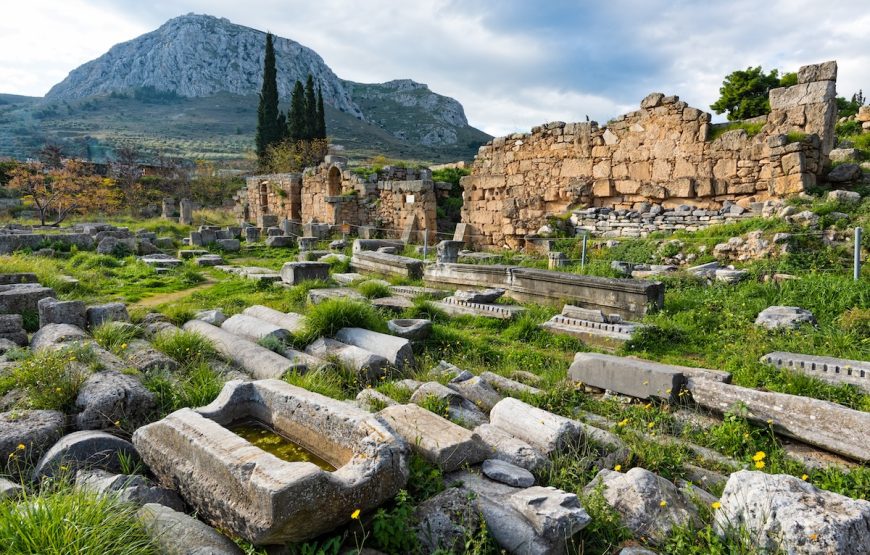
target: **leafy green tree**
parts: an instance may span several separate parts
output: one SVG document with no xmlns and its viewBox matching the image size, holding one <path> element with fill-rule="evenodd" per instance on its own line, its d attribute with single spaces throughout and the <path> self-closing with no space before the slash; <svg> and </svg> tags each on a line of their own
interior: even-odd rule
<svg viewBox="0 0 870 555">
<path fill-rule="evenodd" d="M 769 74 L 764 72 L 760 66 L 743 70 L 737 70 L 726 76 L 720 89 L 720 98 L 710 106 L 717 114 L 727 112 L 728 121 L 742 120 L 770 113 L 768 94 L 771 89 L 796 84 L 797 79 L 796 74 L 786 73 L 780 79 L 778 70 L 774 69 Z"/>
<path fill-rule="evenodd" d="M 291 143 L 307 140 L 307 118 L 305 100 L 305 91 L 301 82 L 297 80 L 294 87 L 291 98 L 291 104 L 287 116 L 288 138 Z"/>
<path fill-rule="evenodd" d="M 279 142 L 283 137 L 283 129 L 279 124 L 280 112 L 278 108 L 278 99 L 277 76 L 272 33 L 267 33 L 265 49 L 263 82 L 259 99 L 257 128 L 256 135 L 256 152 L 261 165 L 265 158 L 268 147 Z"/>
<path fill-rule="evenodd" d="M 839 117 L 849 117 L 857 114 L 860 107 L 864 105 L 865 101 L 862 90 L 859 90 L 857 93 L 853 94 L 850 100 L 847 100 L 843 97 L 836 97 Z"/>
<path fill-rule="evenodd" d="M 318 85 L 317 100 L 317 129 L 314 139 L 327 139 L 326 130 L 325 113 L 322 92 L 321 88 Z"/>
</svg>

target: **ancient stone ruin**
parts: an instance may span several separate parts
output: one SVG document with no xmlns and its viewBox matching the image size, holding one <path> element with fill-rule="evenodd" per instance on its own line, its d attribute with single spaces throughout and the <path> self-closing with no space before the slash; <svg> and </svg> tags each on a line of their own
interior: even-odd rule
<svg viewBox="0 0 870 555">
<path fill-rule="evenodd" d="M 751 202 L 797 194 L 814 185 L 828 162 L 828 155 L 833 146 L 836 117 L 836 61 L 801 67 L 797 85 L 770 90 L 771 114 L 744 123 L 761 127 L 757 133 L 749 134 L 744 126 L 718 133 L 709 113 L 688 106 L 677 97 L 654 92 L 642 100 L 639 110 L 625 114 L 600 127 L 596 122 L 563 123 L 557 121 L 533 128 L 530 133 L 519 133 L 497 138 L 481 147 L 472 167 L 472 175 L 463 178 L 464 198 L 461 220 L 471 226 L 471 240 L 476 245 L 521 246 L 526 235 L 533 234 L 553 216 L 568 215 L 574 209 L 603 208 L 650 213 L 653 206 L 659 206 L 652 219 L 662 211 L 687 205 L 689 214 L 694 210 L 717 211 L 739 201 Z"/>
<path fill-rule="evenodd" d="M 348 224 L 355 234 L 359 227 L 403 231 L 408 234 L 408 240 L 423 242 L 423 230 L 429 230 L 429 240 L 434 243 L 436 227 L 436 188 L 429 170 L 387 166 L 368 175 L 351 173 L 344 158 L 328 155 L 319 166 L 307 169 L 302 173 L 261 175 L 247 178 L 247 186 L 237 198 L 238 215 L 241 221 L 250 222 L 263 229 L 277 225 L 282 220 L 287 220 L 297 226 L 312 222 L 333 225 Z"/>
</svg>

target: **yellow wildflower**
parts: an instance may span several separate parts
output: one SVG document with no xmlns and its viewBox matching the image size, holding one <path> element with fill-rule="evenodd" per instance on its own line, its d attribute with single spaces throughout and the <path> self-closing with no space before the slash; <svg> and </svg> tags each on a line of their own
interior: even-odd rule
<svg viewBox="0 0 870 555">
<path fill-rule="evenodd" d="M 647 424 L 648 428 L 652 429 L 654 427 L 655 423 L 654 422 L 650 422 Z"/>
<path fill-rule="evenodd" d="M 619 422 L 618 421 L 618 426 L 621 427 L 623 427 L 627 425 L 630 419 L 626 418 Z"/>
<path fill-rule="evenodd" d="M 801 477 L 801 479 L 805 481 L 808 480 L 808 476 L 807 474 L 803 474 Z"/>
<path fill-rule="evenodd" d="M 665 500 L 661 500 L 660 503 L 660 507 L 665 507 L 667 506 L 667 502 Z"/>
<path fill-rule="evenodd" d="M 25 444 L 21 443 L 20 442 L 17 446 L 17 449 L 20 450 L 25 450 L 26 448 Z"/>
<path fill-rule="evenodd" d="M 360 513 L 361 512 L 360 509 L 355 509 L 351 515 L 352 520 L 353 519 L 359 519 Z"/>
<path fill-rule="evenodd" d="M 617 464 L 614 468 L 614 470 L 618 472 L 621 471 L 621 465 Z"/>
<path fill-rule="evenodd" d="M 762 451 L 758 451 L 752 458 L 752 460 L 757 462 L 762 460 L 766 457 L 766 453 Z"/>
<path fill-rule="evenodd" d="M 808 536 L 811 541 L 816 541 L 818 538 L 818 534 L 814 533 Z"/>
<path fill-rule="evenodd" d="M 714 501 L 716 502 L 712 502 L 711 505 L 712 509 L 717 510 L 721 508 L 721 503 L 718 501 Z"/>
<path fill-rule="evenodd" d="M 759 460 L 755 462 L 755 467 L 758 469 L 762 469 L 765 467 L 765 463 L 763 460 Z"/>
</svg>

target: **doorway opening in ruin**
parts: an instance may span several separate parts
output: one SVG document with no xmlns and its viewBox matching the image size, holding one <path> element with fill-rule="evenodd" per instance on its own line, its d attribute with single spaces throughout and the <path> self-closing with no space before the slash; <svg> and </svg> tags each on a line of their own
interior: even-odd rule
<svg viewBox="0 0 870 555">
<path fill-rule="evenodd" d="M 333 166 L 329 171 L 328 176 L 328 196 L 341 196 L 341 170 L 337 167 Z"/>
<path fill-rule="evenodd" d="M 268 213 L 268 182 L 264 181 L 259 184 L 259 202 L 262 214 Z"/>
</svg>

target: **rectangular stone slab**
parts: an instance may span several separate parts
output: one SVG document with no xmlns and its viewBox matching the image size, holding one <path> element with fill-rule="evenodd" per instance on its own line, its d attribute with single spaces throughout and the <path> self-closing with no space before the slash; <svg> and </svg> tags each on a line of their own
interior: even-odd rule
<svg viewBox="0 0 870 555">
<path fill-rule="evenodd" d="M 330 265 L 326 263 L 316 262 L 287 262 L 282 267 L 280 273 L 282 281 L 288 284 L 295 285 L 307 280 L 327 280 L 329 277 L 329 271 Z"/>
<path fill-rule="evenodd" d="M 308 299 L 312 304 L 318 304 L 329 299 L 342 298 L 353 300 L 362 301 L 366 300 L 364 296 L 354 289 L 347 287 L 341 287 L 337 288 L 323 288 L 309 290 Z"/>
<path fill-rule="evenodd" d="M 308 368 L 305 364 L 294 362 L 272 351 L 220 328 L 199 320 L 191 320 L 184 324 L 183 330 L 199 333 L 212 342 L 216 350 L 223 356 L 239 365 L 258 379 L 279 378 L 289 371 L 306 372 Z"/>
<path fill-rule="evenodd" d="M 21 285 L 7 285 L 0 289 L 0 314 L 22 314 L 26 311 L 38 313 L 38 301 L 43 298 L 52 297 L 56 297 L 56 293 L 53 289 L 36 284 L 23 284 Z"/>
<path fill-rule="evenodd" d="M 471 287 L 496 287 L 505 288 L 508 283 L 508 274 L 511 267 L 504 265 L 478 264 L 445 263 L 427 265 L 423 278 L 426 283 L 448 285 L 466 288 Z"/>
<path fill-rule="evenodd" d="M 423 277 L 423 261 L 413 258 L 372 251 L 361 251 L 352 255 L 351 262 L 351 267 L 358 272 L 400 276 L 412 279 L 419 279 Z"/>
<path fill-rule="evenodd" d="M 870 444 L 867 433 L 870 428 L 870 413 L 853 410 L 831 402 L 787 394 L 760 391 L 704 379 L 689 378 L 687 385 L 695 401 L 700 405 L 723 413 L 733 409 L 738 404 L 746 409 L 747 418 L 763 426 L 770 422 L 776 432 L 841 455 L 865 462 L 870 461 Z"/>
<path fill-rule="evenodd" d="M 417 405 L 393 405 L 382 410 L 376 414 L 387 422 L 396 433 L 404 439 L 411 448 L 429 462 L 448 472 L 459 468 L 466 464 L 472 465 L 483 461 L 488 455 L 488 451 L 477 434 L 453 423 Z"/>
<path fill-rule="evenodd" d="M 866 393 L 870 393 L 870 362 L 784 352 L 773 352 L 763 356 L 761 360 L 766 363 L 837 384 L 847 384 L 854 385 Z"/>
<path fill-rule="evenodd" d="M 632 333 L 640 326 L 631 324 L 613 324 L 574 319 L 563 315 L 556 315 L 546 322 L 539 324 L 539 327 L 552 333 L 566 335 L 579 339 L 586 344 L 607 350 L 614 351 L 632 338 Z"/>
<path fill-rule="evenodd" d="M 658 398 L 673 402 L 677 401 L 680 390 L 688 377 L 696 377 L 725 382 L 730 382 L 730 374 L 722 371 L 663 364 L 647 360 L 593 353 L 577 353 L 569 370 L 569 377 L 575 381 L 642 399 Z"/>
<path fill-rule="evenodd" d="M 524 307 L 513 305 L 479 303 L 475 303 L 456 300 L 452 297 L 448 297 L 442 301 L 433 301 L 432 305 L 442 310 L 448 314 L 456 316 L 465 315 L 480 316 L 508 320 L 513 318 L 526 309 Z"/>
<path fill-rule="evenodd" d="M 220 327 L 225 330 L 240 337 L 256 342 L 266 338 L 273 338 L 280 341 L 287 341 L 292 337 L 289 331 L 264 320 L 245 314 L 236 314 L 225 320 Z"/>
<path fill-rule="evenodd" d="M 270 323 L 294 334 L 299 333 L 304 330 L 305 324 L 305 318 L 301 314 L 293 313 L 284 313 L 266 306 L 260 305 L 252 305 L 242 311 L 242 314 L 248 315 Z"/>
<path fill-rule="evenodd" d="M 413 365 L 414 357 L 410 341 L 406 339 L 361 328 L 342 328 L 336 334 L 335 339 L 343 343 L 356 346 L 386 358 L 390 363 L 400 370 Z"/>
</svg>

